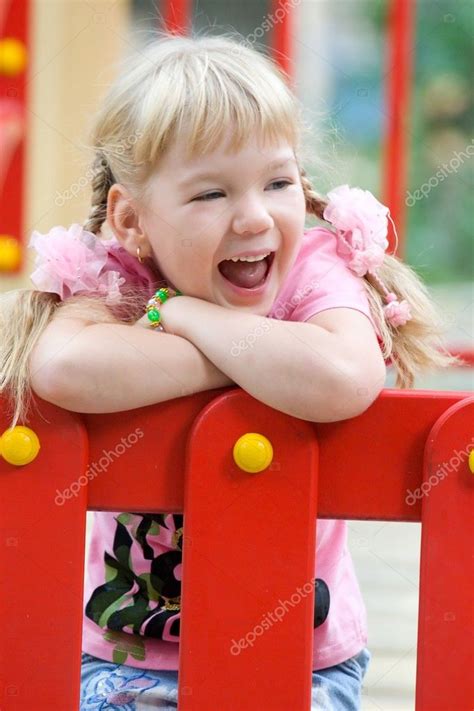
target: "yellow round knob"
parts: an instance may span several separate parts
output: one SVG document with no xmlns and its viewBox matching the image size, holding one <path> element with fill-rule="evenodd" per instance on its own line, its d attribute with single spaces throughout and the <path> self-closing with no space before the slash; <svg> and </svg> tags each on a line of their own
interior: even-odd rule
<svg viewBox="0 0 474 711">
<path fill-rule="evenodd" d="M 258 433 L 246 433 L 237 440 L 233 449 L 233 454 L 234 460 L 238 467 L 244 471 L 251 473 L 261 472 L 271 464 L 273 457 L 273 449 L 269 440 L 264 436 Z"/>
<path fill-rule="evenodd" d="M 13 76 L 17 75 L 23 71 L 26 65 L 27 58 L 27 54 L 25 46 L 22 42 L 15 38 L 9 37 L 0 41 L 0 74 L 9 76 Z"/>
<path fill-rule="evenodd" d="M 472 449 L 469 454 L 468 462 L 470 471 L 474 474 L 474 449 Z"/>
<path fill-rule="evenodd" d="M 4 235 L 0 235 L 0 271 L 10 271 L 15 269 L 19 265 L 21 254 L 20 244 L 18 240 L 12 236 L 3 234 Z"/>
<path fill-rule="evenodd" d="M 23 465 L 28 464 L 36 458 L 40 448 L 40 444 L 37 434 L 31 429 L 24 426 L 17 426 L 12 429 L 7 429 L 0 438 L 0 453 L 7 462 L 14 465 Z"/>
</svg>

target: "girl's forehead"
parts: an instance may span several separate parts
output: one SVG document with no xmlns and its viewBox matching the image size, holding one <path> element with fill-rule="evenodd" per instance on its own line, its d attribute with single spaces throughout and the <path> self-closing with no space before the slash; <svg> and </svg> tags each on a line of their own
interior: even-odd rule
<svg viewBox="0 0 474 711">
<path fill-rule="evenodd" d="M 166 152 L 160 162 L 163 169 L 167 169 L 185 171 L 212 165 L 218 162 L 222 164 L 231 163 L 238 158 L 250 157 L 258 164 L 296 156 L 295 155 L 294 147 L 284 138 L 270 140 L 254 134 L 248 137 L 246 142 L 239 146 L 233 145 L 232 136 L 227 135 L 217 145 L 202 153 L 192 152 L 192 147 L 184 141 L 176 141 Z"/>
</svg>

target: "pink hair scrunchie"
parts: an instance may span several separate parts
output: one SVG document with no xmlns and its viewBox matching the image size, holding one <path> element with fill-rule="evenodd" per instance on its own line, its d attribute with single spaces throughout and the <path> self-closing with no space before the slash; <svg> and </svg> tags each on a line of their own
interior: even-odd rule
<svg viewBox="0 0 474 711">
<path fill-rule="evenodd" d="M 383 263 L 388 243 L 387 237 L 389 213 L 389 209 L 378 201 L 371 192 L 357 188 L 351 188 L 347 185 L 341 185 L 328 193 L 328 203 L 322 216 L 335 227 L 338 240 L 337 253 L 345 259 L 350 270 L 361 278 L 368 272 L 372 274 L 384 291 L 387 304 L 383 309 L 386 320 L 394 327 L 404 324 L 412 318 L 410 306 L 406 300 L 399 301 L 397 295 L 388 290 L 377 274 L 377 270 Z"/>
<path fill-rule="evenodd" d="M 78 294 L 101 294 L 106 296 L 106 304 L 111 305 L 121 304 L 124 285 L 144 289 L 148 299 L 154 292 L 157 284 L 160 280 L 160 275 L 144 263 L 140 262 L 126 251 L 115 238 L 105 241 L 85 229 L 79 224 L 73 224 L 67 229 L 61 226 L 53 227 L 46 235 L 34 230 L 28 245 L 36 251 L 35 269 L 29 277 L 37 290 L 57 293 L 63 301 L 69 297 Z"/>
</svg>

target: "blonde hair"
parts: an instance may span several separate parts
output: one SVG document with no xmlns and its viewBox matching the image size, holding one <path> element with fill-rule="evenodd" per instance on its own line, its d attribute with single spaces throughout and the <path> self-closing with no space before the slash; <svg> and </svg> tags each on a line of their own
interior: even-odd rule
<svg viewBox="0 0 474 711">
<path fill-rule="evenodd" d="M 105 220 L 109 189 L 116 181 L 125 186 L 138 201 L 147 200 L 148 183 L 164 153 L 178 138 L 191 158 L 211 151 L 220 144 L 230 124 L 233 128 L 231 148 L 239 151 L 253 131 L 269 143 L 283 139 L 292 146 L 298 158 L 307 214 L 322 219 L 326 202 L 314 189 L 301 164 L 304 138 L 308 132 L 301 105 L 288 87 L 288 78 L 264 52 L 245 45 L 238 33 L 226 33 L 220 36 L 180 36 L 158 33 L 158 37 L 132 57 L 127 57 L 94 120 L 91 130 L 90 148 L 93 152 L 91 209 L 83 227 L 97 235 Z M 113 314 L 100 297 L 73 297 L 62 303 L 56 294 L 32 290 L 20 290 L 0 295 L 0 394 L 8 396 L 13 407 L 13 425 L 26 418 L 31 398 L 29 359 L 36 342 L 57 310 L 97 322 L 132 323 L 145 311 L 145 294 L 130 294 L 128 318 L 120 318 Z M 442 349 L 440 321 L 424 285 L 414 270 L 388 254 L 378 274 L 389 290 L 410 302 L 413 318 L 404 326 L 393 328 L 384 320 L 382 295 L 377 284 L 368 276 L 363 279 L 373 316 L 383 339 L 383 356 L 391 358 L 397 373 L 396 387 L 412 387 L 416 371 L 453 365 L 459 362 Z"/>
</svg>

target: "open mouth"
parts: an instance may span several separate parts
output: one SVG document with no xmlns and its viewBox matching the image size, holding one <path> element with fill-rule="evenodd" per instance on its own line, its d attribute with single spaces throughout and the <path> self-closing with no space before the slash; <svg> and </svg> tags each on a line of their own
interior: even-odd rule
<svg viewBox="0 0 474 711">
<path fill-rule="evenodd" d="M 230 260 L 223 260 L 218 265 L 218 270 L 223 277 L 235 287 L 248 291 L 252 291 L 260 288 L 264 286 L 269 276 L 274 259 L 275 252 L 271 252 L 268 256 L 261 260 L 252 262 L 241 261 L 233 262 Z"/>
</svg>

